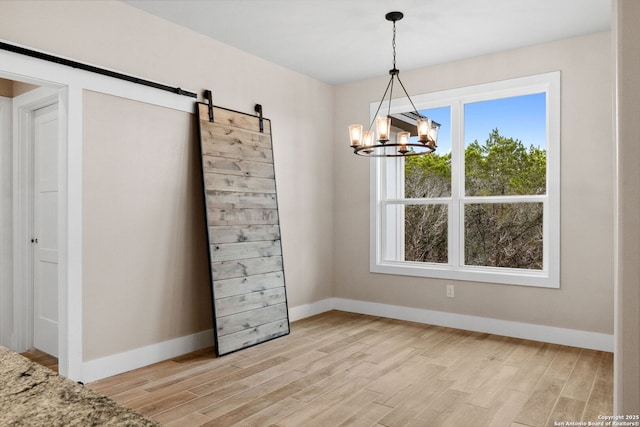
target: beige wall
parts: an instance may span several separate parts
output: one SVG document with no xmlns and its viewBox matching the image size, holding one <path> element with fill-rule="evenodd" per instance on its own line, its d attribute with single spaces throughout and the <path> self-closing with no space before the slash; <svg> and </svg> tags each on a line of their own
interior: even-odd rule
<svg viewBox="0 0 640 427">
<path fill-rule="evenodd" d="M 640 172 L 640 79 L 640 29 L 637 24 L 640 19 L 640 2 L 633 0 L 615 0 L 613 4 L 613 33 L 615 37 L 616 87 L 617 170 L 618 174 L 617 191 L 617 215 L 616 232 L 617 236 L 616 295 L 616 313 L 615 330 L 616 334 L 614 368 L 615 378 L 614 401 L 614 414 L 640 414 L 640 262 Z"/>
<path fill-rule="evenodd" d="M 13 97 L 16 97 L 39 87 L 39 86 L 23 82 L 15 81 L 13 83 Z"/>
<path fill-rule="evenodd" d="M 83 207 L 84 287 L 83 298 L 84 356 L 87 360 L 144 346 L 212 328 L 210 291 L 207 268 L 207 257 L 197 132 L 192 114 L 130 101 L 85 90 L 84 96 Z"/>
<path fill-rule="evenodd" d="M 85 91 L 84 98 L 84 204 L 83 329 L 85 361 L 211 328 L 209 298 L 202 282 L 206 264 L 196 250 L 202 247 L 203 227 L 193 209 L 199 209 L 193 157 L 194 130 L 189 115 Z M 0 5 L 0 39 L 195 91 L 213 90 L 214 104 L 253 114 L 254 103 L 260 103 L 272 124 L 286 282 L 290 308 L 331 297 L 333 230 L 332 183 L 332 154 L 325 135 L 332 127 L 333 87 L 293 72 L 130 7 L 118 1 L 3 1 Z"/>
<path fill-rule="evenodd" d="M 0 96 L 9 98 L 13 97 L 13 82 L 10 80 L 0 78 Z"/>
<path fill-rule="evenodd" d="M 611 134 L 612 78 L 610 34 L 603 33 L 402 73 L 403 82 L 411 94 L 418 94 L 559 70 L 561 77 L 561 289 L 553 289 L 419 278 L 369 273 L 369 161 L 349 153 L 347 134 L 347 124 L 368 122 L 369 104 L 378 100 L 386 82 L 386 77 L 338 86 L 335 99 L 334 200 L 335 232 L 334 236 L 335 296 L 345 298 L 589 331 L 609 334 L 613 333 L 613 156 L 613 143 Z M 455 283 L 456 297 L 452 299 L 445 296 L 445 284 Z"/>
<path fill-rule="evenodd" d="M 22 82 L 14 81 L 0 78 L 0 96 L 11 98 L 15 97 L 37 88 L 38 86 Z"/>
</svg>

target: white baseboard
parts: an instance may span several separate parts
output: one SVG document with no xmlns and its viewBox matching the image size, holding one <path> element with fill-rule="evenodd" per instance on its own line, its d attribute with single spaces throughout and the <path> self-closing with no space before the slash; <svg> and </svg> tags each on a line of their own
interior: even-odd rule
<svg viewBox="0 0 640 427">
<path fill-rule="evenodd" d="M 361 314 L 377 316 L 473 331 L 564 345 L 603 351 L 613 352 L 614 344 L 614 335 L 578 330 L 570 329 L 527 323 L 429 310 L 339 298 L 330 298 L 300 307 L 305 309 L 295 312 L 299 316 L 296 320 L 333 309 Z M 306 316 L 301 316 L 305 313 L 311 313 Z M 295 307 L 290 313 L 299 308 Z"/>
<path fill-rule="evenodd" d="M 155 363 L 175 357 L 213 345 L 214 341 L 213 330 L 209 330 L 190 335 L 181 337 L 155 344 L 89 361 L 83 363 L 82 382 L 88 383 Z"/>
<path fill-rule="evenodd" d="M 323 300 L 317 301 L 312 303 L 294 307 L 290 307 L 288 311 L 289 313 L 289 319 L 291 322 L 316 315 L 322 313 L 335 309 L 335 298 L 329 298 Z"/>
<path fill-rule="evenodd" d="M 339 310 L 435 325 L 506 336 L 591 349 L 613 352 L 613 335 L 526 323 L 444 312 L 413 308 L 376 303 L 338 298 L 334 298 L 335 309 Z"/>
<path fill-rule="evenodd" d="M 604 351 L 613 352 L 614 335 L 533 324 L 414 308 L 340 298 L 329 298 L 312 303 L 289 308 L 290 321 L 294 321 L 332 310 L 337 310 L 441 326 L 564 345 Z M 83 381 L 87 383 L 162 361 L 213 345 L 213 331 L 209 330 L 195 334 L 174 339 L 121 353 L 89 361 L 83 364 Z"/>
</svg>

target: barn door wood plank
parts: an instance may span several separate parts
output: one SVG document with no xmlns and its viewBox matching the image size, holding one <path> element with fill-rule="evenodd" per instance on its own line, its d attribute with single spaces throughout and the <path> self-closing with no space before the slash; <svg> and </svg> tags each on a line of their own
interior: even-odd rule
<svg viewBox="0 0 640 427">
<path fill-rule="evenodd" d="M 224 243 L 243 242 L 269 240 L 275 240 L 280 239 L 280 230 L 278 225 L 265 225 L 253 225 L 229 226 L 225 225 L 209 226 L 209 234 L 212 238 L 210 242 L 212 243 Z"/>
<path fill-rule="evenodd" d="M 236 260 L 217 262 L 211 263 L 211 269 L 214 276 L 218 279 L 225 279 L 243 277 L 260 274 L 283 271 L 282 257 L 272 256 L 274 257 L 268 257 L 240 260 Z"/>
<path fill-rule="evenodd" d="M 269 119 L 263 119 L 261 132 L 258 117 L 213 106 L 213 122 L 209 122 L 209 105 L 198 103 L 197 107 L 200 136 L 200 148 L 202 163 L 202 176 L 209 255 L 216 354 L 223 355 L 288 334 L 289 324 L 281 243 L 271 136 L 271 125 Z"/>
<path fill-rule="evenodd" d="M 222 174 L 244 176 L 250 177 L 275 178 L 274 169 L 272 164 L 247 160 L 243 160 L 205 155 L 203 158 L 204 173 L 210 172 Z"/>
</svg>

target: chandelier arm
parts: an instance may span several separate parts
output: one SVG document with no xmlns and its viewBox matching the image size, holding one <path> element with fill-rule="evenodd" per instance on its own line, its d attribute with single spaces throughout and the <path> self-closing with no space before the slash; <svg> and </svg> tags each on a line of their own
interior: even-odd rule
<svg viewBox="0 0 640 427">
<path fill-rule="evenodd" d="M 369 131 L 372 128 L 376 118 L 381 108 L 385 98 L 389 90 L 389 88 L 392 84 L 393 78 L 393 76 L 392 76 L 387 86 L 380 102 L 377 109 L 375 114 L 374 115 L 371 123 L 369 127 Z"/>
<path fill-rule="evenodd" d="M 398 74 L 397 76 L 398 82 L 399 82 L 406 96 L 409 100 L 412 106 L 414 111 L 419 117 L 423 117 L 417 110 L 412 100 L 402 82 Z"/>
<path fill-rule="evenodd" d="M 392 100 L 393 92 L 393 85 L 394 77 L 398 77 L 397 76 L 392 74 L 390 84 L 389 101 L 388 106 L 387 117 L 390 117 L 390 112 Z"/>
</svg>

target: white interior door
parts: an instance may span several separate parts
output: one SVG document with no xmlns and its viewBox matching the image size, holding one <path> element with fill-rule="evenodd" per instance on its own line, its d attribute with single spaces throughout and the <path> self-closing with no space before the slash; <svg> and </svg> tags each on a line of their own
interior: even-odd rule
<svg viewBox="0 0 640 427">
<path fill-rule="evenodd" d="M 58 128 L 58 105 L 54 104 L 34 111 L 33 148 L 33 198 L 33 288 L 34 304 L 33 308 L 34 318 L 34 347 L 54 356 L 58 356 L 58 255 L 59 250 L 58 227 L 58 195 L 59 191 L 58 164 L 59 135 Z"/>
</svg>

